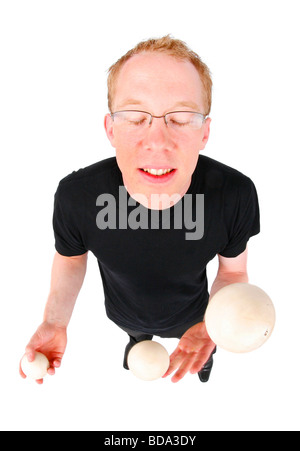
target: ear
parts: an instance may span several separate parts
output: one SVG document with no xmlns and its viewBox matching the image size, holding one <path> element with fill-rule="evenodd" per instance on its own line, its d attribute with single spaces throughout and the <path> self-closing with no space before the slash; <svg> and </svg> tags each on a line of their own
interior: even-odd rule
<svg viewBox="0 0 300 451">
<path fill-rule="evenodd" d="M 210 119 L 209 117 L 205 119 L 205 121 L 203 125 L 203 134 L 201 142 L 201 146 L 200 150 L 203 150 L 205 147 L 207 143 L 209 136 L 210 132 L 210 128 L 211 118 Z"/>
<path fill-rule="evenodd" d="M 115 147 L 114 144 L 114 125 L 112 117 L 111 118 L 110 114 L 107 114 L 104 119 L 104 125 L 107 136 L 112 146 Z"/>
</svg>

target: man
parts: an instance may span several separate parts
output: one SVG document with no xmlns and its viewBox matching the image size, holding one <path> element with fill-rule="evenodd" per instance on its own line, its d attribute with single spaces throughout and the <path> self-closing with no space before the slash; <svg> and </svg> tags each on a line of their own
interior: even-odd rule
<svg viewBox="0 0 300 451">
<path fill-rule="evenodd" d="M 197 373 L 201 381 L 208 381 L 215 345 L 208 336 L 203 318 L 209 298 L 207 290 L 206 264 L 218 254 L 219 268 L 209 296 L 227 284 L 247 281 L 247 243 L 250 237 L 259 232 L 259 211 L 255 187 L 249 178 L 231 168 L 199 154 L 205 147 L 210 133 L 211 80 L 208 68 L 183 42 L 167 37 L 140 43 L 110 68 L 108 80 L 108 96 L 110 113 L 105 116 L 105 127 L 108 138 L 116 151 L 116 158 L 110 158 L 73 173 L 61 181 L 56 194 L 53 220 L 56 250 L 53 265 L 50 292 L 44 314 L 44 320 L 26 347 L 27 358 L 33 361 L 35 350 L 44 353 L 52 363 L 47 373 L 53 374 L 60 365 L 67 343 L 66 330 L 85 275 L 88 250 L 96 256 L 103 283 L 106 311 L 109 318 L 128 333 L 130 341 L 126 347 L 123 364 L 126 369 L 128 352 L 136 342 L 158 336 L 179 338 L 178 346 L 170 357 L 170 366 L 165 376 L 175 372 L 171 380 L 176 383 L 188 372 Z"/>
</svg>

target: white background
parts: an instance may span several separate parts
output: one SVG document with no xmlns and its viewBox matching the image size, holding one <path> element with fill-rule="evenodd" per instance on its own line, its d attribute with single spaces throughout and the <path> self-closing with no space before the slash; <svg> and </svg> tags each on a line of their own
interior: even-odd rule
<svg viewBox="0 0 300 451">
<path fill-rule="evenodd" d="M 299 318 L 300 314 L 298 274 L 299 232 L 299 113 L 299 19 L 297 1 L 239 0 L 134 1 L 51 0 L 26 1 L 2 0 L 0 4 L 0 45 L 1 247 L 1 282 L 0 329 L 1 339 L 0 429 L 5 430 L 141 430 L 202 431 L 233 430 L 299 430 Z M 115 154 L 104 133 L 103 118 L 106 113 L 106 71 L 119 57 L 141 40 L 169 34 L 184 41 L 201 56 L 211 69 L 214 83 L 211 135 L 205 154 L 240 170 L 252 178 L 258 191 L 261 210 L 261 234 L 251 239 L 249 245 L 249 268 L 250 282 L 260 286 L 272 297 L 277 313 L 276 328 L 268 343 L 251 354 L 237 355 L 219 350 L 209 384 L 201 384 L 196 376 L 189 375 L 175 385 L 168 378 L 152 382 L 141 382 L 122 368 L 123 353 L 128 337 L 105 317 L 102 287 L 95 258 L 91 255 L 86 280 L 79 297 L 68 332 L 69 341 L 63 364 L 55 377 L 47 377 L 42 387 L 18 376 L 18 363 L 27 342 L 41 321 L 49 287 L 54 244 L 52 229 L 53 196 L 59 180 L 72 171 Z M 178 340 L 159 340 L 171 353 Z M 215 277 L 216 264 L 213 260 L 208 269 L 210 285 Z"/>
</svg>

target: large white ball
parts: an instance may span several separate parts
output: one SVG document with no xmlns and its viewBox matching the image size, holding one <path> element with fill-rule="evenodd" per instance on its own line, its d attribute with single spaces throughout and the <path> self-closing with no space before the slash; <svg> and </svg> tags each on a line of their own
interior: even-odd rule
<svg viewBox="0 0 300 451">
<path fill-rule="evenodd" d="M 150 340 L 146 340 L 140 342 L 133 346 L 128 355 L 128 365 L 133 374 L 140 379 L 147 381 L 151 381 L 162 377 L 168 369 L 170 359 L 167 351 L 160 343 Z"/>
<path fill-rule="evenodd" d="M 269 296 L 260 287 L 246 283 L 236 283 L 225 286 L 221 289 L 213 296 L 208 305 L 205 315 L 205 320 L 207 331 L 213 342 L 220 347 L 228 351 L 238 353 L 243 353 L 252 351 L 263 345 L 269 338 L 274 328 L 275 322 L 275 311 L 274 306 Z"/>
<path fill-rule="evenodd" d="M 35 358 L 33 362 L 29 362 L 25 353 L 21 361 L 21 366 L 22 370 L 27 377 L 28 375 L 28 377 L 36 380 L 41 379 L 47 374 L 47 371 L 50 365 L 48 360 L 46 356 L 40 352 L 36 352 L 35 354 Z"/>
</svg>

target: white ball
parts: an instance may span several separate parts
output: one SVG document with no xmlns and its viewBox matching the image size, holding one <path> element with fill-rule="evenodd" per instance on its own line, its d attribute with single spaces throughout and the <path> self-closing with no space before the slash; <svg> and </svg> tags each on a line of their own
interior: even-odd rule
<svg viewBox="0 0 300 451">
<path fill-rule="evenodd" d="M 214 343 L 220 347 L 228 351 L 238 353 L 243 353 L 252 351 L 263 345 L 269 338 L 274 328 L 275 322 L 275 311 L 273 303 L 267 294 L 257 286 L 246 283 L 236 283 L 225 286 L 221 289 L 213 296 L 208 305 L 205 315 L 205 321 L 208 334 Z"/>
<path fill-rule="evenodd" d="M 160 343 L 150 340 L 146 340 L 140 342 L 133 346 L 128 355 L 128 365 L 133 374 L 140 379 L 147 381 L 151 381 L 162 377 L 168 369 L 170 359 L 167 351 Z"/>
<path fill-rule="evenodd" d="M 21 361 L 21 366 L 22 370 L 27 377 L 28 375 L 28 377 L 36 380 L 41 379 L 47 374 L 47 371 L 50 365 L 48 360 L 46 356 L 40 352 L 36 352 L 35 354 L 35 358 L 33 362 L 29 362 L 25 353 Z"/>
</svg>

